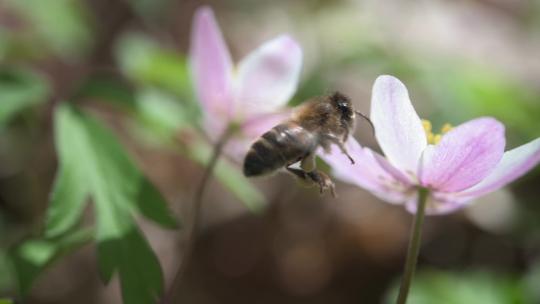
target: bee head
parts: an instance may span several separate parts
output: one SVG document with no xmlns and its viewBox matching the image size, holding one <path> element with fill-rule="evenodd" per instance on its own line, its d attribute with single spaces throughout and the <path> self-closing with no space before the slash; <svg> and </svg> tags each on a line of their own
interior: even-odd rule
<svg viewBox="0 0 540 304">
<path fill-rule="evenodd" d="M 335 92 L 330 96 L 330 100 L 333 106 L 337 112 L 340 116 L 342 120 L 348 121 L 354 119 L 354 114 L 355 114 L 351 101 L 349 97 L 339 92 Z"/>
</svg>

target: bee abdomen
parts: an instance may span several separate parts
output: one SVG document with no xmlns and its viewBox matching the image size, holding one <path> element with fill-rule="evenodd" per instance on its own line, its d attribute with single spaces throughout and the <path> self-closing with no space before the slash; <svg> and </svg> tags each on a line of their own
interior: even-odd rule
<svg viewBox="0 0 540 304">
<path fill-rule="evenodd" d="M 287 124 L 282 124 L 275 127 L 261 136 L 251 147 L 245 158 L 243 170 L 245 176 L 250 176 L 263 175 L 284 166 L 292 161 L 295 161 L 305 153 L 305 147 L 298 146 L 299 140 L 296 135 Z"/>
</svg>

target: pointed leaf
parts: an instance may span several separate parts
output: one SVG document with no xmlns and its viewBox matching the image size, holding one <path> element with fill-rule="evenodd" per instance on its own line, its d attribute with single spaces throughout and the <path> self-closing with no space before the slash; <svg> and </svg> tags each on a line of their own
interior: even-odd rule
<svg viewBox="0 0 540 304">
<path fill-rule="evenodd" d="M 102 274 L 105 274 L 105 280 L 109 280 L 113 272 L 118 271 L 120 275 L 122 291 L 124 303 L 137 304 L 155 303 L 157 298 L 160 296 L 163 290 L 163 280 L 160 266 L 154 254 L 145 239 L 135 227 L 131 227 L 121 238 L 104 240 L 98 244 L 98 252 Z"/>
<path fill-rule="evenodd" d="M 45 235 L 48 237 L 56 237 L 68 231 L 77 224 L 84 209 L 84 205 L 85 199 L 89 193 L 87 184 L 82 182 L 84 175 L 78 176 L 79 172 L 77 164 L 62 164 L 55 182 L 46 218 L 46 228 Z M 68 157 L 60 158 L 60 162 L 67 162 Z"/>
<path fill-rule="evenodd" d="M 166 202 L 158 191 L 142 174 L 136 167 L 113 134 L 94 119 L 64 104 L 59 106 L 56 112 L 56 129 L 57 146 L 61 164 L 55 194 L 52 202 L 50 218 L 55 219 L 54 214 L 61 214 L 63 209 L 74 208 L 81 208 L 86 193 L 90 194 L 95 205 L 96 221 L 96 237 L 98 244 L 98 257 L 101 273 L 105 281 L 109 281 L 114 273 L 118 273 L 122 287 L 124 303 L 154 303 L 162 289 L 162 274 L 157 258 L 135 225 L 134 216 L 141 214 L 165 227 L 176 227 L 176 221 L 167 208 Z M 50 220 L 48 230 L 57 233 L 65 232 L 74 221 L 56 221 Z M 75 193 L 68 192 L 64 183 L 70 183 L 78 187 L 71 188 Z M 58 222 L 63 224 L 52 225 Z"/>
</svg>

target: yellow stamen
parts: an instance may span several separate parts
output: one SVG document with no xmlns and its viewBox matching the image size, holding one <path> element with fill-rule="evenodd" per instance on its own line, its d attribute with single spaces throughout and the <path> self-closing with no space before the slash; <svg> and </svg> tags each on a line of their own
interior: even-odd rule
<svg viewBox="0 0 540 304">
<path fill-rule="evenodd" d="M 426 134 L 427 134 L 431 133 L 432 129 L 432 125 L 430 121 L 428 120 L 422 119 L 422 121 L 423 127 L 426 132 Z"/>
<path fill-rule="evenodd" d="M 434 134 L 430 132 L 430 133 L 427 134 L 427 141 L 430 145 L 433 141 L 434 143 Z"/>
<path fill-rule="evenodd" d="M 442 126 L 441 131 L 442 132 L 440 133 L 445 134 L 451 130 L 453 128 L 451 124 L 447 123 L 446 123 Z"/>
<path fill-rule="evenodd" d="M 452 129 L 452 125 L 447 123 L 443 125 L 444 126 L 440 129 L 440 133 L 436 134 L 435 135 L 432 131 L 432 125 L 430 121 L 428 120 L 422 120 L 423 127 L 425 131 L 427 139 L 428 144 L 430 144 L 435 145 L 439 143 L 444 135 Z"/>
</svg>

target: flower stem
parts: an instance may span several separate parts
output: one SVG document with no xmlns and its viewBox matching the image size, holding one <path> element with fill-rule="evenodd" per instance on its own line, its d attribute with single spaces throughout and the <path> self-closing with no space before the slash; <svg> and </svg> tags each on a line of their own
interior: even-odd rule
<svg viewBox="0 0 540 304">
<path fill-rule="evenodd" d="M 414 220 L 414 225 L 412 229 L 405 266 L 398 297 L 397 304 L 405 304 L 406 302 L 415 270 L 419 253 L 421 243 L 422 227 L 425 215 L 425 210 L 429 192 L 427 189 L 421 188 L 418 193 L 417 208 Z"/>
<path fill-rule="evenodd" d="M 211 177 L 221 155 L 224 147 L 233 133 L 232 128 L 228 128 L 222 135 L 214 146 L 211 156 L 205 169 L 203 175 L 195 193 L 193 204 L 190 216 L 188 217 L 191 221 L 187 227 L 187 238 L 185 246 L 185 251 L 179 267 L 171 284 L 168 290 L 167 290 L 160 303 L 165 304 L 175 303 L 174 298 L 175 292 L 180 285 L 192 256 L 195 245 L 196 236 L 201 216 L 201 210 L 204 194 L 208 183 Z"/>
</svg>

